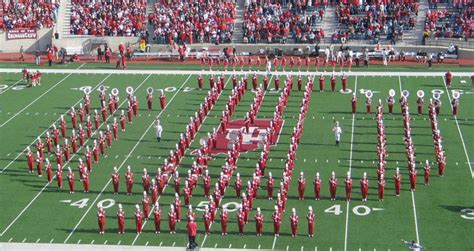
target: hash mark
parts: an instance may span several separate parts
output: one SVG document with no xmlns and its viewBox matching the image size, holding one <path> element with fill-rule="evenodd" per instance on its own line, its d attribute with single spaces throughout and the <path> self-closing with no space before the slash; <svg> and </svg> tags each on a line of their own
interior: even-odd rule
<svg viewBox="0 0 474 251">
<path fill-rule="evenodd" d="M 36 242 L 37 243 L 39 243 L 40 239 L 39 237 Z"/>
<path fill-rule="evenodd" d="M 176 243 L 177 242 L 173 242 L 172 247 L 174 247 Z"/>
<path fill-rule="evenodd" d="M 121 243 L 121 240 L 119 240 L 117 244 L 118 245 L 122 244 Z"/>
<path fill-rule="evenodd" d="M 11 113 L 12 112 L 8 112 L 7 115 L 10 115 Z"/>
<path fill-rule="evenodd" d="M 304 162 L 306 162 L 306 159 L 304 159 Z"/>
<path fill-rule="evenodd" d="M 26 112 L 25 115 L 29 115 L 29 112 Z"/>
<path fill-rule="evenodd" d="M 145 245 L 146 246 L 148 246 L 149 242 L 147 241 Z"/>
<path fill-rule="evenodd" d="M 51 243 L 49 244 L 53 243 L 54 239 L 51 239 L 49 243 Z"/>
<path fill-rule="evenodd" d="M 170 114 L 168 114 L 167 117 L 170 117 Z"/>
<path fill-rule="evenodd" d="M 246 244 L 244 244 L 243 248 L 245 249 L 246 248 Z"/>
<path fill-rule="evenodd" d="M 219 244 L 215 243 L 214 248 L 217 248 L 217 245 Z"/>
<path fill-rule="evenodd" d="M 94 244 L 95 240 L 92 240 L 90 244 L 92 244 L 90 245 Z"/>
<path fill-rule="evenodd" d="M 288 251 L 289 250 L 289 246 L 287 246 L 286 249 Z"/>
<path fill-rule="evenodd" d="M 152 114 L 148 114 L 148 117 L 152 116 L 150 115 Z"/>
<path fill-rule="evenodd" d="M 326 161 L 327 164 L 329 162 L 327 158 Z"/>
<path fill-rule="evenodd" d="M 81 242 L 81 240 L 82 239 L 78 240 L 77 244 L 80 244 Z"/>
<path fill-rule="evenodd" d="M 258 249 L 260 249 L 261 245 L 258 245 Z"/>
<path fill-rule="evenodd" d="M 162 240 L 159 245 L 161 247 L 163 243 Z"/>
<path fill-rule="evenodd" d="M 106 245 L 108 241 L 109 240 L 106 240 L 103 245 Z"/>
<path fill-rule="evenodd" d="M 232 243 L 231 245 L 230 243 L 228 248 L 230 249 L 232 247 Z"/>
<path fill-rule="evenodd" d="M 8 157 L 12 154 L 10 153 L 8 153 L 7 156 Z"/>
<path fill-rule="evenodd" d="M 22 243 L 26 243 L 24 242 L 28 239 L 24 238 L 22 242 Z"/>
<path fill-rule="evenodd" d="M 11 238 L 7 241 L 10 242 L 14 239 L 12 238 Z"/>
<path fill-rule="evenodd" d="M 116 155 L 115 158 L 116 160 L 118 157 L 118 155 Z"/>
</svg>

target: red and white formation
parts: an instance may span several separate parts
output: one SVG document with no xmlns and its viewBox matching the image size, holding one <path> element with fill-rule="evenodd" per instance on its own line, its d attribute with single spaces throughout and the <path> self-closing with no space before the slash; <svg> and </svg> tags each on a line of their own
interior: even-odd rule
<svg viewBox="0 0 474 251">
<path fill-rule="evenodd" d="M 282 219 L 282 215 L 285 210 L 287 198 L 292 176 L 292 172 L 294 168 L 294 162 L 296 158 L 296 153 L 302 134 L 304 122 L 310 101 L 313 88 L 314 84 L 312 79 L 309 80 L 305 88 L 304 96 L 301 104 L 300 113 L 298 117 L 297 123 L 293 131 L 288 155 L 283 172 L 283 180 L 280 184 L 279 191 L 277 195 L 277 199 L 275 202 L 275 213 L 271 216 L 274 223 L 274 235 L 279 237 L 279 229 Z M 297 230 L 297 216 L 295 211 L 290 218 L 291 224 L 292 236 L 296 236 Z"/>
<path fill-rule="evenodd" d="M 377 148 L 378 166 L 377 170 L 378 190 L 378 197 L 381 202 L 384 198 L 385 178 L 385 169 L 387 153 L 387 150 L 385 134 L 385 129 L 383 117 L 383 105 L 380 99 L 377 108 L 376 114 L 377 128 Z"/>
<path fill-rule="evenodd" d="M 415 191 L 417 174 L 415 156 L 415 149 L 412 137 L 411 135 L 410 116 L 408 104 L 405 97 L 403 95 L 400 101 L 402 110 L 404 130 L 405 132 L 405 146 L 407 162 L 407 166 L 409 173 L 411 189 L 413 191 Z"/>
<path fill-rule="evenodd" d="M 442 143 L 443 138 L 442 137 L 440 131 L 438 127 L 438 123 L 437 116 L 434 104 L 433 104 L 430 99 L 429 110 L 429 117 L 431 122 L 432 134 L 434 145 L 434 150 L 436 161 L 437 161 L 438 171 L 439 176 L 443 177 L 444 175 L 445 168 L 446 162 L 446 156 Z M 427 177 L 429 179 L 429 163 L 427 163 L 428 166 L 425 166 L 425 183 L 428 184 L 426 180 Z"/>
</svg>

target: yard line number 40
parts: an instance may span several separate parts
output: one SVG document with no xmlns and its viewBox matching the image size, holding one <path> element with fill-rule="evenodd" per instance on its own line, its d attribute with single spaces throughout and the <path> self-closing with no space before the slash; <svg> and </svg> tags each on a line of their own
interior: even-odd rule
<svg viewBox="0 0 474 251">
<path fill-rule="evenodd" d="M 364 205 L 359 205 L 354 207 L 353 207 L 352 211 L 355 215 L 360 216 L 365 216 L 369 215 L 372 211 L 377 211 L 384 210 L 381 208 L 371 208 Z M 328 213 L 333 214 L 337 216 L 342 214 L 343 212 L 341 209 L 341 205 L 337 204 L 336 204 L 324 210 L 325 213 Z"/>
</svg>

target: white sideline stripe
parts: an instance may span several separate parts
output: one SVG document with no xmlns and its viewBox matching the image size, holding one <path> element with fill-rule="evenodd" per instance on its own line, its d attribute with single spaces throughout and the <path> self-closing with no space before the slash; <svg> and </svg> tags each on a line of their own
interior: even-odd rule
<svg viewBox="0 0 474 251">
<path fill-rule="evenodd" d="M 107 69 L 57 69 L 43 68 L 39 69 L 43 73 L 79 74 L 89 73 L 90 74 L 118 74 L 122 75 L 151 74 L 162 74 L 166 75 L 170 74 L 181 75 L 197 75 L 202 74 L 202 70 L 148 70 L 144 69 L 140 70 L 133 70 L 129 69 L 125 70 Z M 444 72 L 391 72 L 390 74 L 395 77 L 400 76 L 426 77 L 427 76 L 433 77 L 440 76 L 444 76 Z M 213 74 L 221 75 L 222 74 L 229 76 L 236 75 L 255 74 L 262 76 L 268 74 L 264 71 L 212 71 Z M 349 77 L 360 76 L 373 76 L 371 77 L 380 76 L 387 76 L 387 72 L 368 72 L 362 71 L 360 72 L 352 72 L 346 73 Z M 322 74 L 325 76 L 330 76 L 333 74 L 336 76 L 342 76 L 343 72 L 333 72 L 329 71 L 327 72 L 307 72 L 303 74 L 306 76 L 319 76 Z M 276 71 L 271 73 L 272 75 L 287 76 L 298 76 L 302 74 L 301 72 Z M 21 72 L 22 68 L 0 68 L 0 73 L 17 73 Z M 456 76 L 463 77 L 470 77 L 473 72 L 455 72 Z"/>
<path fill-rule="evenodd" d="M 415 226 L 417 242 L 420 246 L 421 244 L 419 236 L 418 224 L 416 208 L 415 201 L 415 196 L 413 191 L 411 191 L 412 198 L 413 210 L 415 222 Z"/>
<path fill-rule="evenodd" d="M 0 171 L 0 174 L 3 174 L 4 171 L 20 157 L 28 147 L 30 147 L 36 142 L 36 138 L 32 143 L 21 152 L 8 164 Z M 100 85 L 112 75 L 110 73 L 109 75 L 99 82 L 93 89 L 97 88 Z M 80 103 L 83 99 L 82 97 L 72 106 L 74 107 Z M 49 126 L 48 128 L 43 131 L 39 136 L 40 137 L 47 132 L 50 128 Z M 55 121 L 50 125 L 54 124 L 59 121 L 60 117 Z M 66 115 L 70 110 L 69 108 L 63 115 Z M 55 114 L 56 116 L 56 113 Z"/>
<path fill-rule="evenodd" d="M 467 150 L 463 136 L 458 122 L 457 116 L 454 116 L 455 121 L 458 131 L 463 147 L 464 151 L 467 161 L 467 163 L 470 169 L 471 173 L 471 176 L 474 180 L 474 171 L 472 168 L 471 163 Z M 450 93 L 446 85 L 445 79 L 446 78 L 442 77 L 443 81 L 449 101 L 451 107 L 452 109 L 452 105 L 451 102 L 452 102 L 451 98 Z"/>
<path fill-rule="evenodd" d="M 22 215 L 33 203 L 42 193 L 46 188 L 49 185 L 53 183 L 53 182 L 49 183 L 46 183 L 46 184 L 30 202 L 11 223 L 7 227 L 0 235 L 2 237 L 5 233 Z M 83 146 L 78 148 L 77 152 L 71 156 L 71 158 L 63 165 L 65 166 L 72 161 L 72 160 L 86 144 L 90 139 L 90 138 L 85 141 Z M 96 129 L 93 133 L 94 136 L 100 129 L 108 120 L 109 118 L 113 116 L 113 114 L 110 114 L 105 121 L 100 124 L 99 129 Z M 138 89 L 142 84 L 146 82 L 146 80 L 152 75 L 150 75 L 135 89 Z M 119 106 L 121 107 L 127 100 L 125 99 Z M 56 176 L 55 174 L 52 179 L 54 180 Z"/>
<path fill-rule="evenodd" d="M 0 94 L 3 94 L 12 88 L 23 80 L 24 79 L 21 79 L 19 80 L 12 85 L 7 88 L 4 90 L 0 92 Z"/>
<path fill-rule="evenodd" d="M 64 243 L 66 243 L 73 234 L 77 228 L 82 222 L 90 210 L 94 207 L 96 202 L 98 199 L 109 185 L 112 180 L 111 181 L 111 177 L 106 184 L 91 204 L 92 205 L 88 208 L 79 221 L 65 240 Z M 154 124 L 155 120 L 153 120 L 153 121 L 147 128 L 130 152 L 130 154 L 134 152 L 137 147 L 141 142 L 150 129 Z M 167 104 L 165 108 L 167 108 L 171 103 L 177 95 L 179 92 L 188 81 L 191 77 L 193 75 L 189 75 L 187 79 L 186 79 Z M 118 168 L 118 172 L 122 168 L 125 163 L 129 158 L 129 154 L 124 160 Z M 159 113 L 157 117 L 161 117 L 161 114 L 167 109 L 164 109 Z M 150 77 L 151 75 L 147 76 Z"/>
<path fill-rule="evenodd" d="M 2 124 L 1 123 L 0 128 L 4 126 L 10 122 L 13 119 L 24 111 L 29 107 L 32 105 L 41 98 L 48 93 L 53 89 L 60 84 L 70 76 L 73 74 L 71 73 L 69 73 L 69 74 L 54 85 L 44 92 L 38 97 L 22 109 L 18 112 L 16 113 L 6 121 Z"/>
<path fill-rule="evenodd" d="M 349 158 L 349 170 L 347 171 L 351 172 L 352 165 L 353 149 L 354 132 L 355 118 L 355 114 L 352 115 L 351 135 L 350 155 Z M 349 220 L 349 207 L 350 201 L 348 201 L 346 205 L 346 217 L 345 224 L 344 251 L 347 251 L 348 234 Z M 355 78 L 355 85 L 354 90 L 357 90 L 357 75 Z"/>
<path fill-rule="evenodd" d="M 276 249 L 275 248 L 277 238 L 275 235 L 274 238 L 272 246 L 272 250 Z"/>
</svg>

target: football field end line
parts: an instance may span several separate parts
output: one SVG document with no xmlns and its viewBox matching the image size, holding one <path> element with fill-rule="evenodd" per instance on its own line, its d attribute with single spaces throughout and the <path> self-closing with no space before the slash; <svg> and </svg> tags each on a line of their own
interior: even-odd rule
<svg viewBox="0 0 474 251">
<path fill-rule="evenodd" d="M 19 80 L 12 85 L 7 88 L 4 90 L 0 92 L 0 94 L 3 94 L 14 87 L 16 85 L 22 81 L 24 79 L 21 79 Z"/>
<path fill-rule="evenodd" d="M 205 117 L 204 118 L 202 122 L 197 129 L 196 134 L 194 138 L 190 143 L 190 145 L 194 142 L 198 133 L 200 132 L 200 128 L 204 125 L 204 123 L 209 116 L 210 111 L 216 106 L 214 105 L 209 111 L 207 116 Z M 170 176 L 164 188 L 163 189 L 162 193 L 158 196 L 156 201 L 158 202 L 165 190 L 168 186 L 170 179 L 171 181 L 172 176 Z M 137 234 L 132 243 L 132 245 L 135 245 L 136 241 L 137 241 L 140 234 Z M 155 206 L 153 205 L 148 216 L 149 217 L 150 217 L 154 210 Z M 222 96 L 223 90 L 222 90 L 220 94 L 218 96 L 216 100 L 216 104 L 218 100 L 219 101 L 221 94 Z M 224 86 L 224 90 L 227 85 L 228 81 L 229 83 L 230 78 L 228 78 Z M 142 226 L 142 230 L 143 230 L 145 226 L 148 221 L 145 221 Z M 186 149 L 184 157 L 181 159 L 183 159 L 187 156 L 186 153 L 189 149 L 190 148 Z M 206 238 L 204 238 L 204 240 L 201 246 L 204 247 L 204 243 Z"/>
<path fill-rule="evenodd" d="M 8 230 L 22 215 L 33 203 L 52 182 L 50 183 L 46 183 L 45 185 L 40 191 L 20 213 L 7 227 L 1 234 L 0 232 L 0 236 L 3 236 Z M 64 167 L 65 166 L 71 162 L 72 160 L 86 144 L 91 138 L 90 138 L 85 141 L 83 146 L 79 147 L 76 153 L 73 154 L 68 161 L 64 163 Z M 94 136 L 100 129 L 108 120 L 110 118 L 114 115 L 110 114 L 105 121 L 100 124 L 99 128 L 94 131 L 93 134 Z M 144 84 L 149 77 L 151 77 L 151 75 L 147 75 L 149 76 L 139 84 L 141 85 L 134 89 L 136 90 L 141 87 L 140 86 Z M 125 104 L 127 100 L 126 99 L 118 106 L 120 107 L 124 105 L 122 104 Z M 52 179 L 53 180 L 55 179 L 56 175 L 54 175 Z"/>
<path fill-rule="evenodd" d="M 9 163 L 0 171 L 0 174 L 3 174 L 4 171 L 20 157 L 28 147 L 30 147 L 35 143 L 36 139 L 34 139 L 31 144 L 27 147 L 21 152 Z M 103 83 L 104 82 L 112 75 L 110 74 L 107 76 L 96 85 L 93 89 L 93 90 Z M 50 128 L 50 127 L 46 128 L 39 136 L 40 137 L 46 133 Z M 74 107 L 80 103 L 83 99 L 82 97 L 71 107 Z M 61 116 L 60 116 L 50 125 L 57 123 L 59 120 Z M 68 115 L 66 114 L 70 111 L 70 107 L 69 109 L 62 115 Z"/>
<path fill-rule="evenodd" d="M 86 73 L 93 74 L 120 74 L 125 75 L 148 74 L 163 74 L 168 75 L 172 74 L 189 75 L 198 75 L 204 73 L 211 73 L 207 70 L 149 70 L 145 69 L 139 70 L 133 70 L 129 69 L 125 70 L 107 69 L 59 69 L 41 68 L 42 73 L 78 74 L 82 74 Z M 444 72 L 401 72 L 368 71 L 355 72 L 345 73 L 349 76 L 358 76 L 362 77 L 367 76 L 393 77 L 402 76 L 425 77 L 435 77 L 444 76 Z M 342 76 L 343 72 L 307 72 L 277 71 L 272 73 L 272 75 L 287 76 L 287 75 L 296 76 L 302 75 L 309 76 L 319 76 L 322 74 L 325 76 L 330 76 L 334 74 L 336 76 Z M 218 75 L 224 74 L 225 75 L 243 75 L 253 73 L 262 76 L 268 74 L 264 71 L 255 71 L 212 71 L 213 74 Z M 21 72 L 22 68 L 0 68 L 0 73 L 17 73 Z M 473 72 L 455 72 L 456 76 L 463 77 L 470 77 Z"/>
<path fill-rule="evenodd" d="M 464 138 L 461 131 L 457 117 L 458 116 L 454 116 L 455 121 L 458 131 L 463 147 L 464 151 L 467 161 L 467 163 L 470 169 L 471 173 L 471 178 L 473 178 L 474 180 L 474 171 L 472 168 L 471 162 L 469 157 L 465 143 Z M 443 81 L 446 91 L 450 104 L 452 110 L 452 101 L 449 90 L 448 89 L 446 85 L 445 79 L 446 78 L 442 77 Z"/>
<path fill-rule="evenodd" d="M 352 167 L 353 149 L 355 121 L 355 113 L 353 113 L 352 116 L 351 134 L 349 163 L 349 167 L 348 171 L 350 174 Z M 346 206 L 346 214 L 345 225 L 344 244 L 344 251 L 347 251 L 348 234 L 349 228 L 349 211 L 350 201 L 347 201 Z M 355 93 L 357 93 L 357 89 L 358 79 L 356 75 L 355 77 L 355 88 L 354 86 Z"/>
<path fill-rule="evenodd" d="M 74 233 L 78 227 L 82 222 L 85 218 L 89 211 L 90 211 L 97 201 L 102 194 L 109 185 L 112 180 L 110 177 L 108 181 L 106 184 L 91 204 L 92 205 L 88 208 L 79 221 L 75 226 L 71 232 L 64 241 L 65 244 Z M 131 155 L 136 149 L 150 129 L 152 128 L 155 122 L 155 120 L 153 120 L 151 124 L 150 124 L 134 146 L 131 150 L 127 156 L 118 168 L 118 172 L 122 168 Z M 172 97 L 165 107 L 157 116 L 157 118 L 161 117 L 161 116 L 168 106 L 169 106 L 191 77 L 193 75 L 189 75 L 188 77 L 183 83 L 178 90 Z"/>
<path fill-rule="evenodd" d="M 73 74 L 71 73 L 68 74 L 68 75 L 59 81 L 44 92 L 38 97 L 31 102 L 26 106 L 18 112 L 16 113 L 6 121 L 2 124 L 1 123 L 0 128 L 4 127 L 7 124 L 17 116 L 20 114 L 32 105 L 41 98 L 48 93 L 57 86 L 63 82 L 70 76 Z"/>
</svg>

